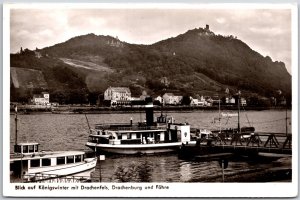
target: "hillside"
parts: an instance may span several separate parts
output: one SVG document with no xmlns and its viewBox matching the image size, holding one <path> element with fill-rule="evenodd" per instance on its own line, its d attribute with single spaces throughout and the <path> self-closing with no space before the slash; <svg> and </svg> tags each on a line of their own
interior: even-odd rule
<svg viewBox="0 0 300 200">
<path fill-rule="evenodd" d="M 73 38 L 62 43 L 36 51 L 42 54 L 41 59 L 31 55 L 30 59 L 24 55 L 12 55 L 12 67 L 19 67 L 37 69 L 43 72 L 50 91 L 56 93 L 57 88 L 69 90 L 84 88 L 86 95 L 103 93 L 108 86 L 129 86 L 134 96 L 139 96 L 144 89 L 150 94 L 160 95 L 166 91 L 192 95 L 205 95 L 224 94 L 225 89 L 229 88 L 233 93 L 240 89 L 244 95 L 256 95 L 268 97 L 274 96 L 277 90 L 281 90 L 285 96 L 291 96 L 291 77 L 282 62 L 272 61 L 270 57 L 264 57 L 251 49 L 248 45 L 232 36 L 226 36 L 216 35 L 208 29 L 197 28 L 175 37 L 164 40 L 151 45 L 135 45 L 120 41 L 119 39 L 108 36 L 99 36 L 90 34 Z M 66 71 L 69 75 L 60 80 L 55 74 L 57 70 Z M 25 58 L 32 61 L 26 63 Z"/>
</svg>

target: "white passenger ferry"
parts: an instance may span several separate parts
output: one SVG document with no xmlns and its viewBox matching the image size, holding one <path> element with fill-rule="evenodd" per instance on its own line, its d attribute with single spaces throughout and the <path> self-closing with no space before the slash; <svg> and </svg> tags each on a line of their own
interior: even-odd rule
<svg viewBox="0 0 300 200">
<path fill-rule="evenodd" d="M 24 181 L 42 182 L 46 181 L 53 181 L 53 179 L 66 179 L 66 177 L 76 179 L 80 179 L 84 180 L 89 179 L 89 174 L 95 167 L 97 162 L 97 158 L 85 158 L 85 152 L 81 151 L 38 151 L 39 145 L 38 143 L 19 143 L 15 145 L 14 152 L 10 155 L 11 171 L 15 177 L 20 177 Z"/>
<path fill-rule="evenodd" d="M 29 182 L 63 182 L 63 180 L 71 179 L 65 182 L 77 182 L 81 180 L 86 180 L 90 178 L 90 172 L 95 169 L 97 162 L 97 158 L 85 158 L 85 151 L 39 151 L 39 143 L 33 142 L 19 143 L 17 142 L 18 134 L 18 125 L 17 108 L 14 109 L 16 110 L 15 117 L 15 140 L 14 151 L 10 155 L 10 167 L 11 179 Z"/>
<path fill-rule="evenodd" d="M 145 106 L 146 112 L 146 122 L 133 123 L 131 119 L 128 124 L 96 124 L 95 130 L 91 130 L 86 146 L 95 151 L 100 152 L 116 154 L 150 154 L 172 152 L 177 150 L 182 144 L 186 144 L 190 142 L 190 125 L 186 123 L 175 123 L 173 118 L 162 115 L 158 117 L 155 123 L 153 119 L 153 105 L 151 101 Z"/>
</svg>

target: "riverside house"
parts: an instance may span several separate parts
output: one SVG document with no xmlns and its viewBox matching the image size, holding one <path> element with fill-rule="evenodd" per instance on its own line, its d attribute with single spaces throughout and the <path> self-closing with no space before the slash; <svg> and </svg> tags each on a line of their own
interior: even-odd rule
<svg viewBox="0 0 300 200">
<path fill-rule="evenodd" d="M 162 98 L 163 98 L 163 101 L 165 105 L 178 105 L 180 104 L 183 97 L 184 96 L 177 96 L 172 93 L 165 93 Z"/>
<path fill-rule="evenodd" d="M 127 87 L 109 87 L 104 93 L 104 100 L 110 102 L 110 106 L 119 106 L 130 105 L 131 103 L 131 92 L 129 88 Z"/>
<path fill-rule="evenodd" d="M 49 104 L 49 100 L 50 96 L 48 92 L 43 92 L 40 94 L 34 94 L 33 97 L 32 102 L 36 105 L 45 105 Z"/>
</svg>

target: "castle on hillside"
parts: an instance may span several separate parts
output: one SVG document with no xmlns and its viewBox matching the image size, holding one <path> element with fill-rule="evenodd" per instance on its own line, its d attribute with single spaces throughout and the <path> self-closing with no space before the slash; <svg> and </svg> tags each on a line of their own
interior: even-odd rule
<svg viewBox="0 0 300 200">
<path fill-rule="evenodd" d="M 118 47 L 123 47 L 124 45 L 118 38 L 118 36 L 115 36 L 117 37 L 107 41 L 107 43 L 109 46 Z"/>
<path fill-rule="evenodd" d="M 207 23 L 204 29 L 203 30 L 205 31 L 198 33 L 200 36 L 214 36 L 215 35 L 211 30 L 210 32 L 209 26 Z"/>
</svg>

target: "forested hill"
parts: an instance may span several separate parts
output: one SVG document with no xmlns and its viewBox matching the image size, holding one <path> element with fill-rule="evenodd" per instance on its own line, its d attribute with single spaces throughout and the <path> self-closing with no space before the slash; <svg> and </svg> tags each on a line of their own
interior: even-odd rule
<svg viewBox="0 0 300 200">
<path fill-rule="evenodd" d="M 60 89 L 59 95 L 64 95 L 62 90 L 72 93 L 80 92 L 86 95 L 103 93 L 108 86 L 129 86 L 134 96 L 140 96 L 143 90 L 153 95 L 160 95 L 165 92 L 172 92 L 189 95 L 223 95 L 227 87 L 233 93 L 240 89 L 245 96 L 257 95 L 267 97 L 274 96 L 280 89 L 285 96 L 291 96 L 291 76 L 287 71 L 283 62 L 274 61 L 269 57 L 265 57 L 254 51 L 245 43 L 233 36 L 216 35 L 208 29 L 197 28 L 175 37 L 164 40 L 151 45 L 136 45 L 123 42 L 116 38 L 91 34 L 76 37 L 62 43 L 42 49 L 38 49 L 33 52 L 26 50 L 19 54 L 11 55 L 11 67 L 20 68 L 34 68 L 42 71 L 48 84 L 48 91 L 55 96 Z M 61 71 L 65 71 L 68 76 L 61 77 Z"/>
</svg>

